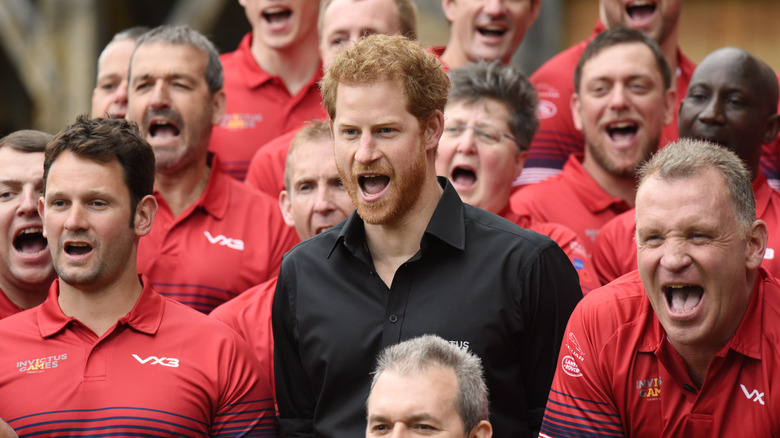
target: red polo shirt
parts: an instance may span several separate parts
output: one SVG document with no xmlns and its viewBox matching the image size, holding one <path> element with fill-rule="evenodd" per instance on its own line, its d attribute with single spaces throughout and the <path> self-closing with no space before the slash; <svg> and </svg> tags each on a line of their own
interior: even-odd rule
<svg viewBox="0 0 780 438">
<path fill-rule="evenodd" d="M 215 308 L 209 315 L 226 324 L 238 333 L 250 346 L 259 362 L 264 375 L 268 376 L 268 386 L 274 388 L 273 369 L 273 340 L 271 324 L 271 313 L 274 294 L 277 282 L 277 276 L 266 282 L 253 287 L 231 300 Z"/>
<path fill-rule="evenodd" d="M 53 283 L 46 301 L 42 305 L 0 321 L 0 358 L 0 414 L 20 436 L 152 436 L 276 436 L 274 409 L 271 389 L 246 343 L 227 327 L 155 292 L 146 278 L 141 278 L 144 288 L 133 309 L 100 337 L 73 317 L 64 316 L 58 304 L 58 280 Z"/>
<path fill-rule="evenodd" d="M 224 71 L 224 88 L 226 95 L 226 111 L 222 122 L 212 130 L 210 149 L 218 154 L 224 165 L 222 171 L 240 180 L 244 179 L 250 161 L 255 152 L 265 144 L 280 135 L 301 126 L 305 121 L 327 116 L 321 105 L 321 95 L 317 84 L 323 75 L 320 67 L 316 72 L 297 94 L 291 96 L 281 77 L 273 76 L 264 71 L 257 63 L 251 53 L 252 35 L 250 31 L 241 41 L 236 51 L 224 54 L 220 58 Z"/>
<path fill-rule="evenodd" d="M 780 286 L 774 277 L 760 269 L 748 308 L 735 334 L 716 354 L 709 367 L 702 387 L 698 389 L 689 376 L 684 361 L 671 345 L 649 302 L 636 271 L 588 294 L 578 305 L 569 319 L 541 430 L 540 437 L 602 436 L 682 437 L 767 437 L 780 435 L 780 375 L 776 371 L 780 365 L 780 350 L 776 347 L 780 334 Z"/>
<path fill-rule="evenodd" d="M 574 230 L 590 255 L 594 239 L 603 225 L 614 217 L 631 208 L 627 203 L 606 193 L 584 168 L 577 158 L 571 155 L 560 174 L 539 183 L 524 188 L 514 193 L 510 199 L 511 208 L 516 214 L 528 216 L 537 221 L 558 223 Z"/>
<path fill-rule="evenodd" d="M 220 172 L 218 161 L 214 157 L 207 187 L 199 199 L 178 217 L 174 217 L 166 202 L 159 193 L 155 192 L 159 207 L 151 232 L 140 240 L 138 251 L 138 271 L 149 277 L 157 291 L 205 313 L 242 292 L 277 275 L 283 254 L 299 241 L 293 229 L 285 224 L 276 200 L 254 190 Z"/>
<path fill-rule="evenodd" d="M 277 200 L 280 192 L 284 189 L 284 177 L 286 161 L 290 145 L 293 139 L 300 129 L 296 129 L 276 138 L 257 151 L 250 162 L 245 181 L 248 186 L 267 194 Z"/>
<path fill-rule="evenodd" d="M 618 216 L 604 225 L 595 242 L 592 255 L 594 268 L 601 283 L 605 284 L 637 268 L 637 247 L 634 239 L 635 231 L 635 210 L 632 209 Z M 766 223 L 769 232 L 766 251 L 762 264 L 764 268 L 775 276 L 780 277 L 780 193 L 769 186 L 766 177 L 760 173 L 752 183 L 756 202 L 756 217 Z"/>
</svg>

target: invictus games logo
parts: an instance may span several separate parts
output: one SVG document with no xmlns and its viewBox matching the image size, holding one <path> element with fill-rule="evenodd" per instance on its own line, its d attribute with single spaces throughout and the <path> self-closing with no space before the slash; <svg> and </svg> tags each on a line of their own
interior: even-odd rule
<svg viewBox="0 0 780 438">
<path fill-rule="evenodd" d="M 42 373 L 49 369 L 57 368 L 59 366 L 59 362 L 67 359 L 68 357 L 66 353 L 62 353 L 62 354 L 28 360 L 24 360 L 16 363 L 16 365 L 20 372 L 33 373 Z"/>
<path fill-rule="evenodd" d="M 646 399 L 650 400 L 659 399 L 661 395 L 661 388 L 662 382 L 661 377 L 660 377 L 650 379 L 640 380 L 636 380 L 636 389 L 639 390 L 639 396 Z"/>
</svg>

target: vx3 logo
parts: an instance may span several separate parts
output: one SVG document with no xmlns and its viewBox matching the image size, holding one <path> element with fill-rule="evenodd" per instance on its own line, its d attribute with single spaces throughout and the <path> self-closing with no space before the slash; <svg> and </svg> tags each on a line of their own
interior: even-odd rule
<svg viewBox="0 0 780 438">
<path fill-rule="evenodd" d="M 144 364 L 156 365 L 160 365 L 168 367 L 179 367 L 179 359 L 162 357 L 150 356 L 142 360 L 137 354 L 131 354 L 139 363 Z"/>
<path fill-rule="evenodd" d="M 244 241 L 237 239 L 228 238 L 221 234 L 215 237 L 211 235 L 211 233 L 205 230 L 204 234 L 207 238 L 211 244 L 217 244 L 228 247 L 235 250 L 242 251 L 244 250 Z"/>
<path fill-rule="evenodd" d="M 753 402 L 758 402 L 762 405 L 766 405 L 763 399 L 765 393 L 759 393 L 757 389 L 753 390 L 749 393 L 746 387 L 742 384 L 740 384 L 742 390 L 748 400 L 752 399 Z"/>
</svg>

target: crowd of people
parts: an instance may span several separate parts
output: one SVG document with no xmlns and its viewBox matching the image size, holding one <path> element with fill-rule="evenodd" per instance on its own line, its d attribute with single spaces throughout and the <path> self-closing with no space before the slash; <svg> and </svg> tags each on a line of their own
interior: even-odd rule
<svg viewBox="0 0 780 438">
<path fill-rule="evenodd" d="M 540 12 L 540 0 L 441 0 L 451 30 L 446 47 L 425 47 L 416 40 L 417 12 L 414 0 L 240 0 L 252 29 L 233 52 L 220 54 L 206 36 L 182 24 L 131 28 L 117 33 L 100 54 L 91 111 L 54 135 L 28 129 L 0 138 L 0 358 L 0 436 L 408 437 L 779 436 L 780 375 L 772 371 L 780 359 L 775 336 L 780 320 L 779 192 L 779 76 L 763 61 L 742 48 L 716 49 L 696 67 L 677 46 L 681 0 L 599 0 L 599 20 L 590 38 L 560 53 L 528 77 L 508 62 Z"/>
</svg>

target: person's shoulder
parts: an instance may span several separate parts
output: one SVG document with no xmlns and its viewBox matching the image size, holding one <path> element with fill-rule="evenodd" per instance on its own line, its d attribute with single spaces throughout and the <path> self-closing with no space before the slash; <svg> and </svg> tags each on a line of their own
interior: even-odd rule
<svg viewBox="0 0 780 438">
<path fill-rule="evenodd" d="M 164 309 L 160 329 L 161 335 L 168 336 L 173 334 L 162 332 L 164 330 L 176 330 L 176 328 L 186 328 L 188 337 L 192 339 L 197 339 L 201 347 L 205 348 L 213 342 L 222 342 L 225 340 L 233 341 L 238 338 L 238 334 L 224 323 L 175 300 L 166 297 L 162 297 L 164 301 Z"/>
<path fill-rule="evenodd" d="M 480 233 L 474 236 L 482 239 L 487 235 L 492 235 L 496 238 L 508 244 L 514 240 L 518 242 L 527 243 L 539 247 L 543 247 L 548 246 L 554 243 L 549 237 L 533 230 L 520 227 L 515 223 L 498 215 L 491 213 L 479 208 L 464 203 L 464 218 L 466 222 L 467 232 L 467 239 L 470 232 L 479 231 Z"/>
<path fill-rule="evenodd" d="M 572 89 L 574 83 L 570 84 L 574 75 L 574 69 L 587 44 L 586 39 L 558 53 L 541 65 L 528 79 L 535 84 L 548 81 L 568 81 L 564 83 L 570 85 Z"/>
<path fill-rule="evenodd" d="M 607 284 L 588 293 L 580 302 L 578 306 L 584 317 L 594 320 L 611 321 L 615 327 L 636 321 L 639 316 L 648 312 L 652 311 L 638 272 L 635 270 L 618 278 Z"/>
<path fill-rule="evenodd" d="M 4 318 L 0 319 L 0 333 L 19 333 L 38 325 L 38 313 L 40 309 L 40 306 L 36 306 L 11 315 Z M 4 334 L 3 339 L 6 339 Z"/>
<path fill-rule="evenodd" d="M 238 320 L 242 319 L 245 314 L 258 314 L 258 307 L 262 307 L 263 302 L 273 295 L 277 280 L 277 276 L 245 291 L 215 308 L 209 314 L 209 316 L 225 323 L 238 331 Z"/>
<path fill-rule="evenodd" d="M 326 258 L 333 248 L 341 233 L 345 225 L 345 221 L 342 221 L 329 229 L 321 233 L 303 241 L 294 246 L 284 257 L 285 260 L 304 259 L 308 260 L 315 259 L 322 259 Z"/>
</svg>

